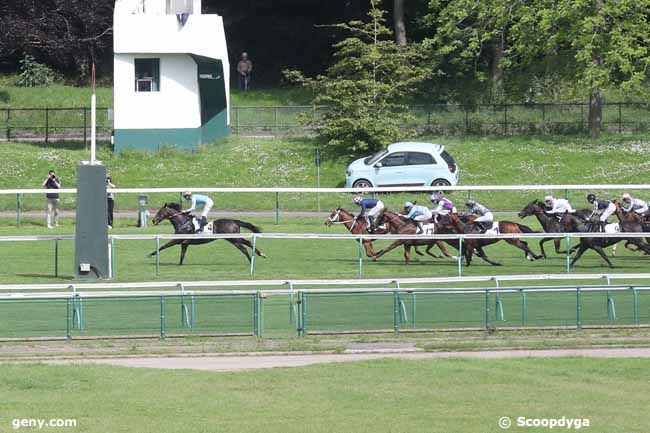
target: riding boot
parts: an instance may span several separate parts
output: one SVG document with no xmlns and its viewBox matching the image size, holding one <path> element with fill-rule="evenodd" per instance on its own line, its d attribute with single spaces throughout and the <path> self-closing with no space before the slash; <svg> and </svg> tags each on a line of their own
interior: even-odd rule
<svg viewBox="0 0 650 433">
<path fill-rule="evenodd" d="M 368 231 L 369 233 L 373 233 L 374 231 L 374 217 L 370 216 L 368 216 Z"/>
<path fill-rule="evenodd" d="M 420 234 L 424 233 L 423 223 L 419 221 L 416 221 L 417 227 L 416 234 Z"/>
<path fill-rule="evenodd" d="M 207 224 L 207 218 L 204 216 L 203 216 L 200 221 L 200 225 L 199 232 L 203 233 L 204 228 Z"/>
</svg>

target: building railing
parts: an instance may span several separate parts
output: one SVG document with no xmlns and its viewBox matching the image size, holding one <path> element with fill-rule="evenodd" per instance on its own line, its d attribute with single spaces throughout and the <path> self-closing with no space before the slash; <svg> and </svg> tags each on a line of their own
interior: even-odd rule
<svg viewBox="0 0 650 433">
<path fill-rule="evenodd" d="M 413 332 L 456 330 L 492 331 L 496 329 L 581 329 L 593 327 L 637 327 L 650 325 L 650 285 L 611 284 L 610 275 L 606 275 L 608 284 L 572 284 L 564 285 L 493 287 L 406 287 L 403 280 L 390 281 L 391 287 L 349 287 L 338 289 L 323 286 L 359 284 L 355 281 L 309 281 L 310 285 L 321 285 L 317 288 L 298 287 L 294 282 L 278 282 L 286 288 L 263 290 L 187 290 L 192 283 L 125 283 L 121 285 L 122 291 L 80 291 L 75 289 L 83 285 L 70 286 L 67 292 L 5 293 L 12 286 L 0 286 L 0 311 L 3 325 L 0 329 L 0 339 L 22 339 L 45 338 L 49 339 L 194 336 L 199 335 L 303 336 L 311 334 Z M 175 285 L 176 290 L 150 291 L 128 291 L 144 284 L 164 286 Z M 235 281 L 227 283 L 261 286 L 265 283 Z M 206 287 L 219 287 L 224 282 L 201 282 Z M 114 284 L 92 284 L 94 290 L 104 287 L 115 288 Z M 603 278 L 598 275 L 592 275 L 586 277 Z M 459 279 L 446 279 L 453 283 Z"/>
<path fill-rule="evenodd" d="M 422 133 L 445 134 L 477 134 L 494 135 L 564 133 L 582 133 L 588 130 L 588 104 L 574 103 L 546 103 L 542 104 L 476 104 L 472 105 L 446 104 L 412 105 L 409 109 L 414 119 L 411 125 Z M 90 128 L 90 111 L 89 107 L 65 108 L 7 108 L 0 108 L 0 140 L 21 140 L 50 141 L 61 140 L 86 142 L 89 138 Z M 293 106 L 231 106 L 231 131 L 238 135 L 312 135 L 314 130 L 301 124 L 300 117 L 308 113 L 316 116 L 327 110 L 326 106 L 297 105 Z M 650 129 L 650 103 L 613 102 L 603 104 L 602 131 L 617 133 L 644 132 Z M 100 140 L 109 140 L 112 128 L 112 108 L 102 107 L 97 110 L 97 127 Z"/>
</svg>

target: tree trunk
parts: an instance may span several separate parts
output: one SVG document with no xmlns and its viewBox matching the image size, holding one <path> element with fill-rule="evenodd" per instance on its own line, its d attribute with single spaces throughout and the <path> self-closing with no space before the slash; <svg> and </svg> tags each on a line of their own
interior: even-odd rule
<svg viewBox="0 0 650 433">
<path fill-rule="evenodd" d="M 589 119 L 588 117 L 589 125 L 589 130 L 591 137 L 598 138 L 600 134 L 602 121 L 602 98 L 600 92 L 597 90 L 593 90 L 590 96 L 589 103 Z"/>
<path fill-rule="evenodd" d="M 404 46 L 407 44 L 405 23 L 404 12 L 404 0 L 394 0 L 394 27 L 396 43 L 399 46 Z"/>
<path fill-rule="evenodd" d="M 500 38 L 494 43 L 492 51 L 492 61 L 490 67 L 492 90 L 492 98 L 493 102 L 499 102 L 502 98 L 503 94 L 503 69 L 500 62 L 503 60 L 505 51 L 505 36 L 502 34 Z"/>
</svg>

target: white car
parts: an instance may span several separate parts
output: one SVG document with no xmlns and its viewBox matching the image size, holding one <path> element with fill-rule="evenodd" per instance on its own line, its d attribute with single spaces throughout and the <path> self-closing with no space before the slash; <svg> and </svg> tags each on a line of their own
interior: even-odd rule
<svg viewBox="0 0 650 433">
<path fill-rule="evenodd" d="M 370 156 L 353 161 L 346 170 L 346 187 L 353 188 L 400 186 L 444 186 L 457 185 L 459 178 L 459 169 L 453 157 L 439 144 L 416 142 L 400 142 L 389 145 L 387 149 Z"/>
</svg>

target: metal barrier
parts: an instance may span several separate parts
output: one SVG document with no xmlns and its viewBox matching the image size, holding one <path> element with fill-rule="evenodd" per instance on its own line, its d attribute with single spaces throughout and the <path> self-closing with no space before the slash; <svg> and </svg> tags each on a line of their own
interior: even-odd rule
<svg viewBox="0 0 650 433">
<path fill-rule="evenodd" d="M 392 281 L 393 287 L 366 288 L 362 287 L 299 289 L 294 282 L 283 282 L 286 288 L 265 290 L 188 290 L 184 283 L 176 283 L 175 290 L 151 291 L 78 291 L 81 285 L 68 287 L 66 292 L 0 293 L 0 339 L 52 338 L 56 339 L 136 337 L 159 337 L 201 335 L 248 335 L 262 337 L 266 335 L 304 336 L 310 334 L 413 332 L 448 330 L 482 330 L 534 328 L 553 329 L 580 329 L 594 327 L 637 327 L 650 325 L 650 285 L 572 285 L 457 288 L 403 287 L 405 280 Z M 164 283 L 134 283 L 121 285 L 126 288 Z M 216 287 L 224 282 L 201 282 Z M 111 285 L 87 284 L 96 288 L 107 287 Z M 1 292 L 10 286 L 0 286 Z M 253 286 L 256 282 L 244 282 Z"/>
</svg>

